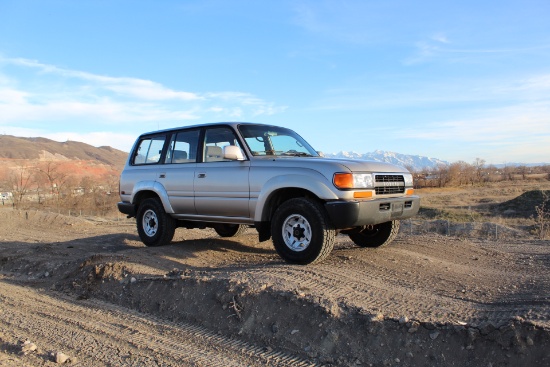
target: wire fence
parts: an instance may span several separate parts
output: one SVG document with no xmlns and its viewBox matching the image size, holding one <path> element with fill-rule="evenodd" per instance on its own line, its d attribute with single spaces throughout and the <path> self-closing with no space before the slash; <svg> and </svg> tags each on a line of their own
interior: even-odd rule
<svg viewBox="0 0 550 367">
<path fill-rule="evenodd" d="M 495 241 L 509 239 L 517 239 L 546 238 L 550 237 L 547 229 L 543 237 L 537 232 L 535 227 L 514 228 L 509 226 L 492 222 L 456 222 L 441 219 L 437 220 L 429 220 L 413 218 L 412 219 L 402 220 L 400 224 L 400 235 L 420 235 L 434 233 L 444 236 L 474 239 L 479 239 Z M 17 212 L 19 217 L 24 217 L 27 219 L 40 213 L 43 215 L 52 214 L 70 217 L 76 220 L 80 218 L 97 222 L 109 222 L 113 224 L 134 224 L 136 219 L 129 219 L 123 214 L 119 212 L 111 212 L 106 214 L 98 210 L 50 209 L 51 210 L 24 209 L 20 210 L 14 209 L 14 212 Z"/>
<path fill-rule="evenodd" d="M 406 235 L 416 235 L 432 233 L 436 233 L 445 236 L 449 236 L 465 238 L 473 238 L 497 241 L 498 240 L 508 239 L 529 238 L 534 235 L 527 229 L 519 229 L 491 222 L 455 222 L 447 220 L 431 220 L 410 219 L 401 221 L 400 229 L 400 233 Z"/>
</svg>

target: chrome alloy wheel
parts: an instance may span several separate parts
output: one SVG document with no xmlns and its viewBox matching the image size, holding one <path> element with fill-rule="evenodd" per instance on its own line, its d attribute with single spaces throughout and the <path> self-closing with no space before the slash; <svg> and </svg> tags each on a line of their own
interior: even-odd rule
<svg viewBox="0 0 550 367">
<path fill-rule="evenodd" d="M 154 237 L 157 232 L 159 228 L 158 220 L 156 212 L 153 210 L 147 210 L 144 214 L 142 219 L 143 229 L 145 233 L 148 237 Z"/>
<path fill-rule="evenodd" d="M 283 239 L 287 247 L 296 252 L 301 252 L 308 248 L 311 242 L 312 234 L 311 226 L 310 225 L 306 218 L 301 215 L 295 214 L 287 217 L 283 224 L 282 229 Z"/>
</svg>

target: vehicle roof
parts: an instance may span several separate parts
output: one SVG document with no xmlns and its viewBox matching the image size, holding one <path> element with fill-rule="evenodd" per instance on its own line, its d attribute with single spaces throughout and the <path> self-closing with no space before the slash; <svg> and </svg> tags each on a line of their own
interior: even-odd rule
<svg viewBox="0 0 550 367">
<path fill-rule="evenodd" d="M 140 137 L 153 134 L 169 132 L 176 131 L 183 129 L 187 129 L 204 127 L 222 125 L 227 125 L 231 126 L 235 128 L 240 125 L 250 125 L 273 126 L 277 126 L 277 125 L 257 123 L 247 122 L 213 122 L 209 123 L 205 123 L 192 125 L 182 126 L 166 129 L 156 130 L 147 132 L 140 134 Z M 287 128 L 281 127 L 285 129 Z"/>
</svg>

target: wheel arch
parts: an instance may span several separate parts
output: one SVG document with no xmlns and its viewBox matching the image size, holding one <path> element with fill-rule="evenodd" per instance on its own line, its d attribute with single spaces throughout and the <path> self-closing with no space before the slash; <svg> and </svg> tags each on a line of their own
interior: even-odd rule
<svg viewBox="0 0 550 367">
<path fill-rule="evenodd" d="M 137 192 L 134 196 L 132 203 L 136 207 L 136 213 L 141 203 L 145 200 L 151 198 L 155 198 L 160 199 L 159 195 L 155 192 L 151 190 L 144 190 Z"/>
<path fill-rule="evenodd" d="M 320 201 L 319 197 L 310 191 L 303 188 L 295 187 L 288 187 L 275 190 L 267 199 L 264 206 L 261 218 L 263 222 L 269 222 L 271 219 L 277 207 L 278 207 L 283 203 L 291 199 L 301 197 L 309 198 L 315 200 Z"/>
<path fill-rule="evenodd" d="M 307 197 L 322 202 L 329 200 L 335 200 L 339 198 L 323 181 L 305 175 L 285 175 L 275 177 L 264 184 L 257 201 L 254 216 L 254 222 L 269 222 L 277 206 L 290 199 L 300 197 Z"/>
<path fill-rule="evenodd" d="M 135 207 L 135 210 L 137 213 L 140 203 L 149 198 L 156 198 L 160 200 L 166 213 L 173 214 L 174 212 L 165 189 L 163 185 L 157 182 L 149 182 L 147 183 L 143 182 L 136 185 L 136 192 L 133 196 L 132 203 Z"/>
</svg>

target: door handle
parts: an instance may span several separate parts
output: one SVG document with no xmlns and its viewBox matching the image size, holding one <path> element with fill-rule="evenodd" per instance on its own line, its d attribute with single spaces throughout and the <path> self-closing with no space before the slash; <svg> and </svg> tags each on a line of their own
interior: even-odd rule
<svg viewBox="0 0 550 367">
<path fill-rule="evenodd" d="M 206 177 L 206 173 L 198 173 L 197 176 L 199 178 L 204 178 Z"/>
<path fill-rule="evenodd" d="M 166 176 L 166 174 L 164 173 L 160 173 L 159 176 L 159 178 L 165 178 Z"/>
</svg>

